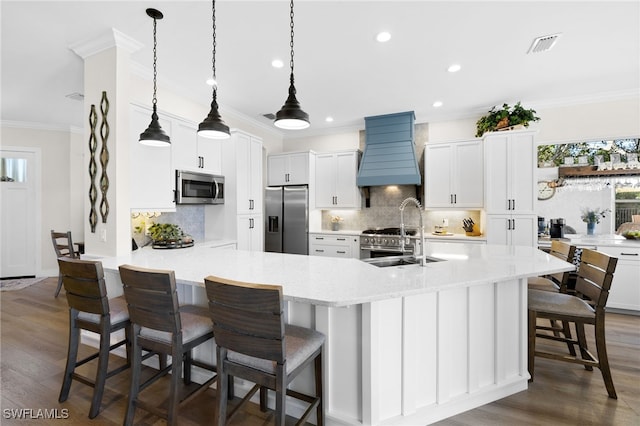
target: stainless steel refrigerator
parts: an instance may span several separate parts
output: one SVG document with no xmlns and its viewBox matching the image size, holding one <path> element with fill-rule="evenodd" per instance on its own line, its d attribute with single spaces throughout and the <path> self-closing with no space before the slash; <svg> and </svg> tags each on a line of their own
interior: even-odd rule
<svg viewBox="0 0 640 426">
<path fill-rule="evenodd" d="M 298 254 L 308 254 L 308 215 L 308 186 L 279 186 L 277 187 L 267 187 L 265 191 L 265 251 Z"/>
</svg>

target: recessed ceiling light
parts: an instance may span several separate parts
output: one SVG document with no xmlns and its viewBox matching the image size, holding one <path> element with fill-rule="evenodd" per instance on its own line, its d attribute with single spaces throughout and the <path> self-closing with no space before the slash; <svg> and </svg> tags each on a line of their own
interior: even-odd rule
<svg viewBox="0 0 640 426">
<path fill-rule="evenodd" d="M 326 117 L 325 121 L 328 122 L 332 122 L 334 121 L 333 117 L 329 116 L 327 117 Z"/>
<path fill-rule="evenodd" d="M 376 39 L 379 42 L 386 42 L 390 40 L 391 36 L 391 34 L 390 33 L 385 31 L 386 32 L 381 32 L 377 34 Z"/>
<path fill-rule="evenodd" d="M 433 107 L 438 108 L 442 106 L 443 106 L 443 102 L 441 101 L 436 101 L 433 103 Z"/>
<path fill-rule="evenodd" d="M 212 86 L 217 85 L 216 81 L 212 78 L 208 78 L 206 81 L 206 84 L 210 86 Z"/>
<path fill-rule="evenodd" d="M 279 59 L 274 59 L 271 63 L 271 65 L 275 68 L 282 68 L 284 65 L 283 61 Z"/>
<path fill-rule="evenodd" d="M 458 64 L 453 64 L 449 66 L 447 70 L 449 71 L 447 72 L 453 73 L 458 72 L 461 68 L 462 67 Z"/>
</svg>

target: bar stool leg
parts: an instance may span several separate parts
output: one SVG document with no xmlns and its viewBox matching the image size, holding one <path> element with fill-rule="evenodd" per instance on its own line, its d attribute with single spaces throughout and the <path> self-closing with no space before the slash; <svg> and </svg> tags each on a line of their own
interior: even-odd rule
<svg viewBox="0 0 640 426">
<path fill-rule="evenodd" d="M 63 382 L 59 397 L 59 402 L 63 402 L 67 400 L 71 384 L 77 358 L 80 335 L 80 331 L 76 325 L 77 313 L 70 309 L 70 324 L 68 348 L 67 362 L 66 364 Z"/>
</svg>

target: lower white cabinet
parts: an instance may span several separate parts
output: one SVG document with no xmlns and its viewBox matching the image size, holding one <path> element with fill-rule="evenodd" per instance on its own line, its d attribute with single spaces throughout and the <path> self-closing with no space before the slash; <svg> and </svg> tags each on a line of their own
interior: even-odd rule
<svg viewBox="0 0 640 426">
<path fill-rule="evenodd" d="M 264 230 L 263 215 L 237 215 L 237 247 L 239 250 L 260 251 L 264 251 Z"/>
<path fill-rule="evenodd" d="M 351 258 L 355 258 L 359 259 L 360 255 L 359 240 L 359 236 L 349 235 L 342 235 L 318 233 L 309 233 L 309 255 L 316 256 L 334 257 Z"/>
<path fill-rule="evenodd" d="M 492 214 L 487 216 L 486 225 L 486 232 L 487 244 L 517 245 L 528 246 L 533 246 L 537 245 L 537 216 L 529 215 L 506 215 Z"/>
<path fill-rule="evenodd" d="M 631 248 L 616 246 L 598 246 L 597 250 L 602 252 L 610 256 L 616 257 L 618 261 L 614 275 L 607 303 L 607 308 L 615 308 L 629 310 L 640 311 L 640 248 Z"/>
</svg>

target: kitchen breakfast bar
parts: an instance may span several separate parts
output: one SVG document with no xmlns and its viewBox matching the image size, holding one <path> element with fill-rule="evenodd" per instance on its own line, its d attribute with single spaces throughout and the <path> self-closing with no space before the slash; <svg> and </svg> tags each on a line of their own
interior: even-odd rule
<svg viewBox="0 0 640 426">
<path fill-rule="evenodd" d="M 527 277 L 572 270 L 574 266 L 531 247 L 450 243 L 426 243 L 425 255 L 442 260 L 425 266 L 411 265 L 381 268 L 358 260 L 226 249 L 224 244 L 202 243 L 190 248 L 170 250 L 141 249 L 120 257 L 102 258 L 110 298 L 122 294 L 117 266 L 124 264 L 175 271 L 181 303 L 207 304 L 203 281 L 209 275 L 245 282 L 282 285 L 288 322 L 317 329 L 327 336 L 324 352 L 325 409 L 327 425 L 426 425 L 526 389 L 529 376 L 527 370 Z M 306 371 L 291 384 L 293 389 L 313 392 L 312 374 Z M 216 352 L 211 348 L 193 355 L 212 362 Z M 302 407 L 291 401 L 287 408 L 290 414 L 299 415 Z M 245 388 L 248 384 L 237 379 L 236 387 Z"/>
</svg>

